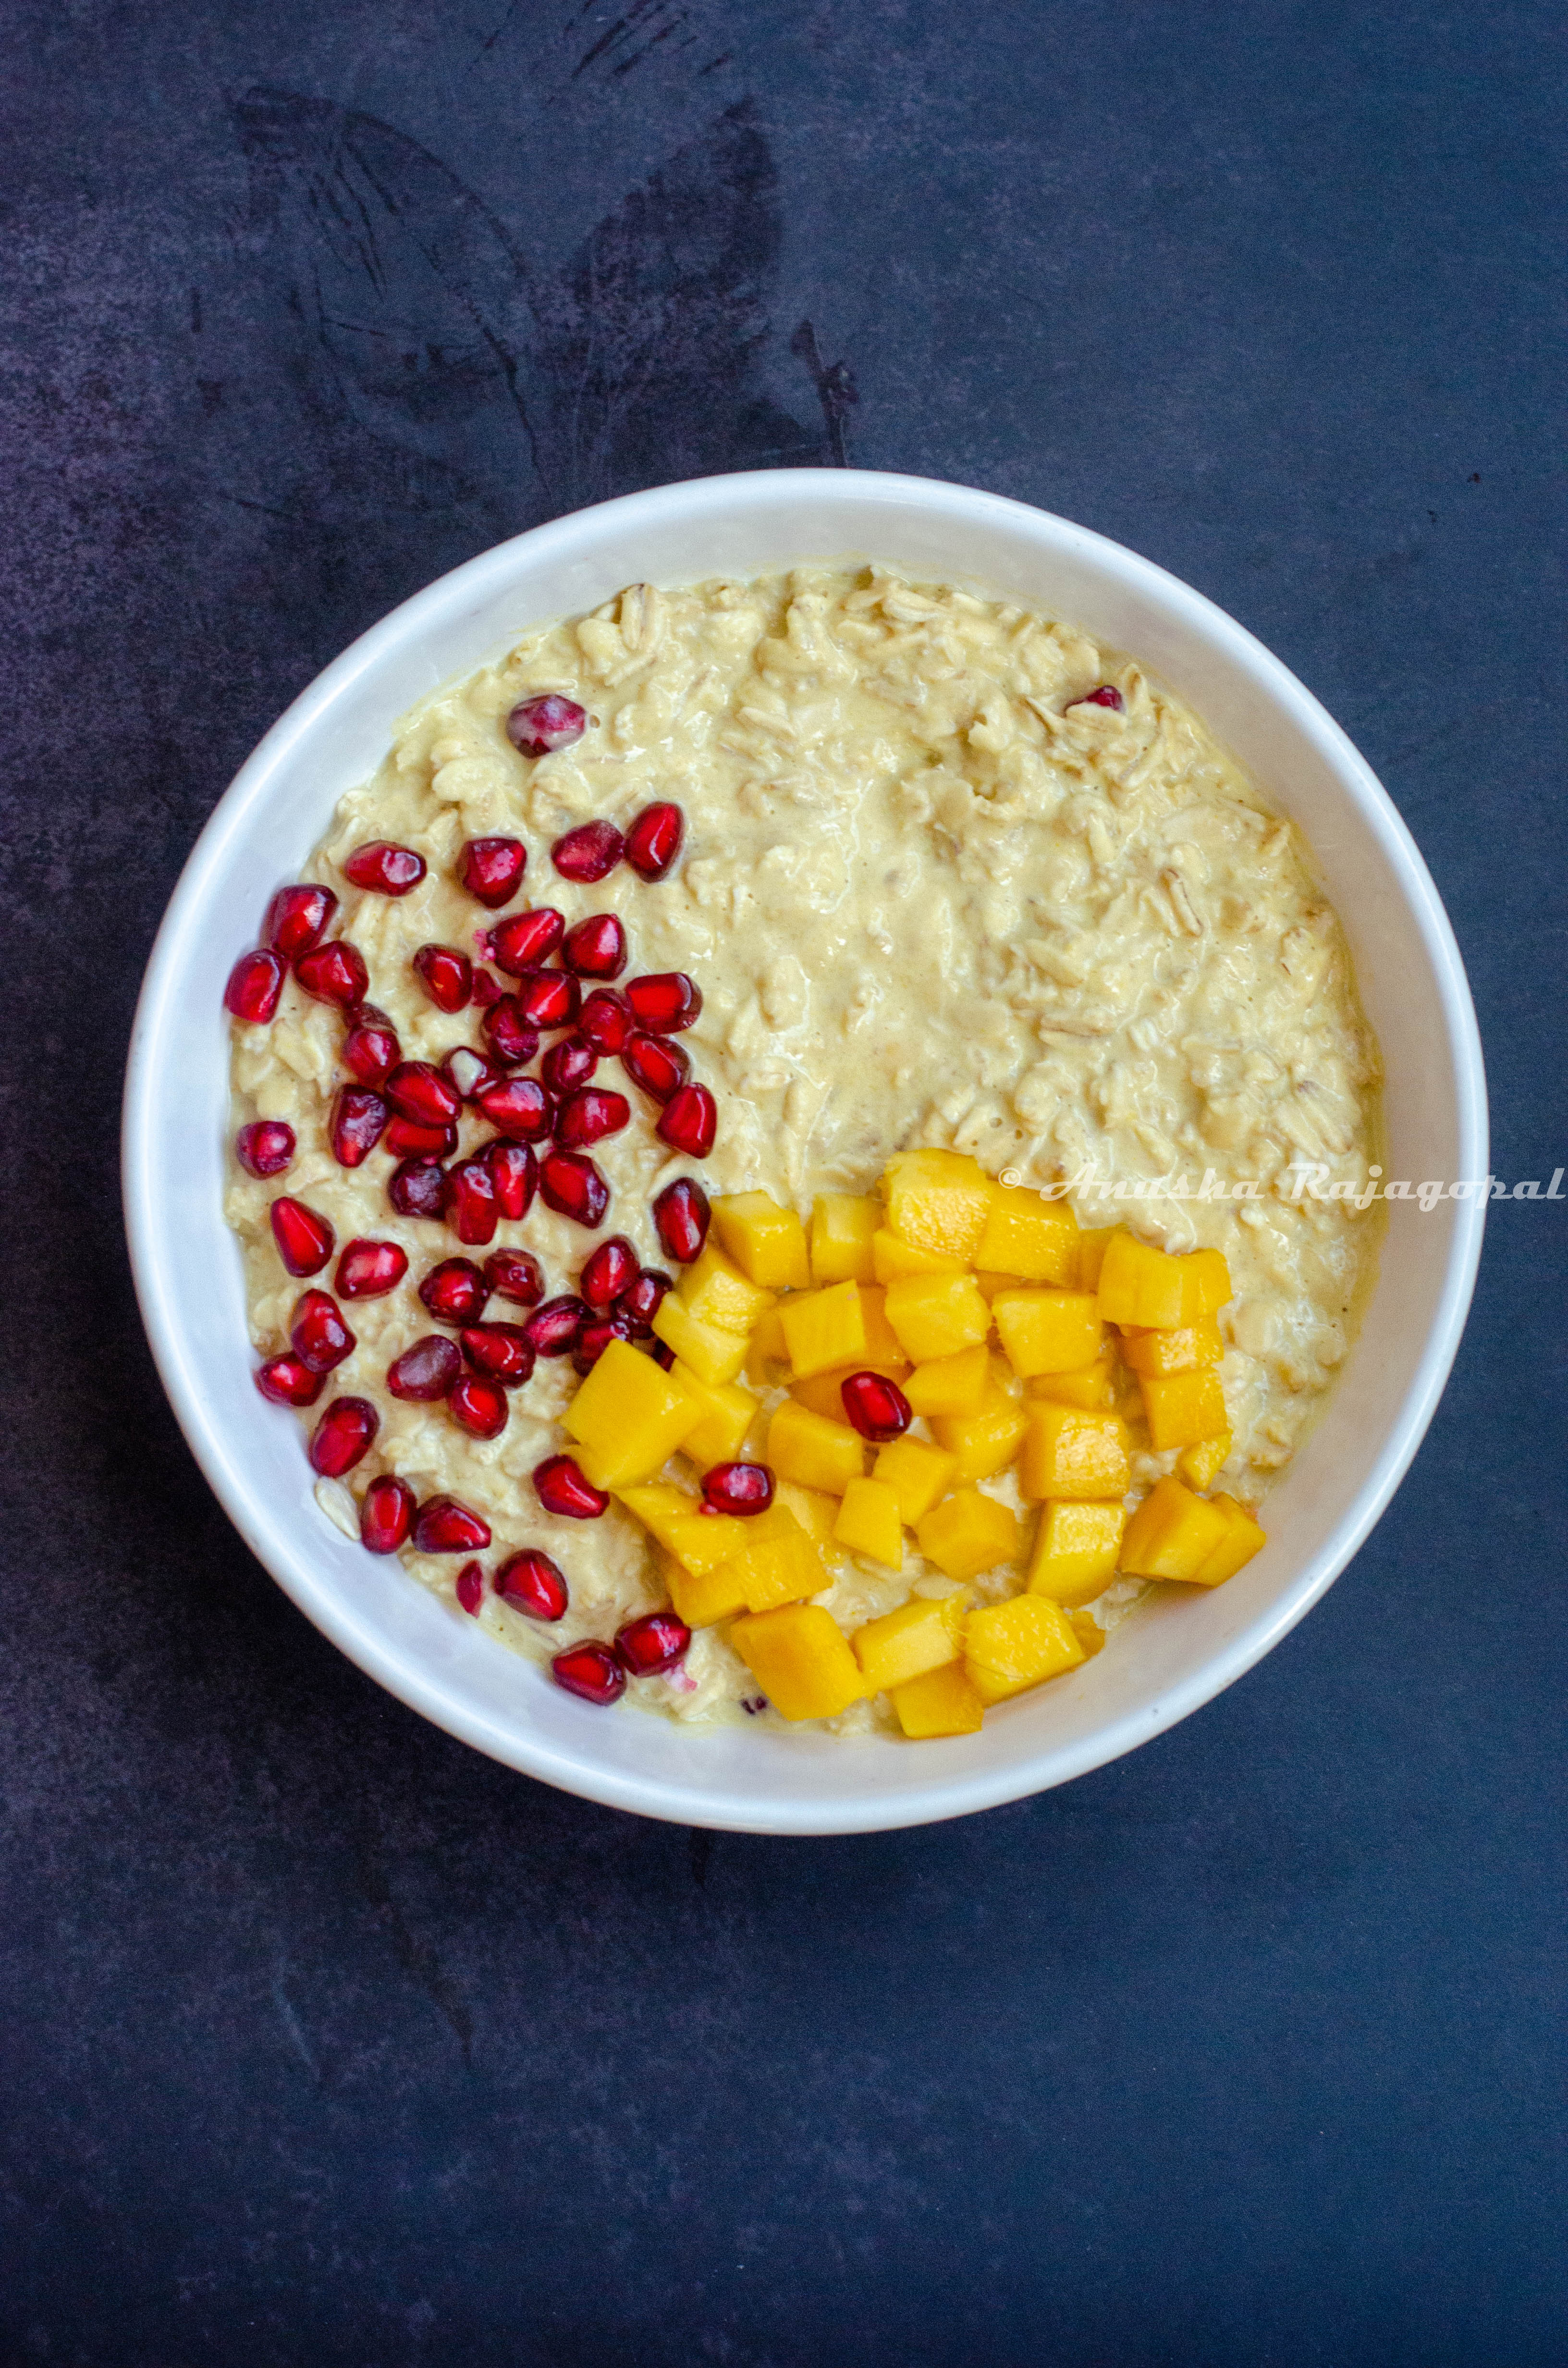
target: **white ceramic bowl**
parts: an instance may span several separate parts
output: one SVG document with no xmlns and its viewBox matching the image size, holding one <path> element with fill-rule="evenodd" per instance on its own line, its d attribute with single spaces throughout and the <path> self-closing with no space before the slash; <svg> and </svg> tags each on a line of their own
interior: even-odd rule
<svg viewBox="0 0 1568 2368">
<path fill-rule="evenodd" d="M 532 1776 L 605 1804 L 691 1824 L 799 1835 L 898 1827 L 977 1810 L 1058 1783 L 1130 1750 L 1205 1702 L 1267 1653 L 1324 1592 L 1378 1520 L 1425 1434 L 1457 1348 L 1478 1263 L 1483 1211 L 1475 1200 L 1395 1206 L 1361 1339 L 1323 1419 L 1269 1499 L 1267 1548 L 1223 1589 L 1151 1601 L 1073 1679 L 994 1711 L 980 1735 L 916 1748 L 889 1740 L 850 1746 L 812 1732 L 688 1731 L 631 1709 L 608 1713 L 573 1700 L 386 1562 L 338 1535 L 316 1508 L 295 1421 L 262 1405 L 253 1384 L 238 1248 L 222 1217 L 229 1042 L 222 990 L 274 886 L 296 875 L 344 791 L 375 769 L 399 715 L 428 689 L 498 656 L 528 625 L 597 605 L 630 580 L 684 582 L 857 553 L 1043 607 L 1138 657 L 1191 703 L 1311 841 L 1352 945 L 1365 1005 L 1385 1054 L 1389 1176 L 1449 1180 L 1486 1175 L 1484 1076 L 1472 1008 L 1455 941 L 1426 868 L 1386 794 L 1343 733 L 1288 670 L 1219 609 L 1153 564 L 1081 528 L 1006 499 L 935 481 L 853 472 L 783 471 L 714 478 L 634 495 L 537 529 L 469 563 L 400 607 L 327 668 L 270 731 L 219 804 L 186 867 L 155 945 L 134 1027 L 125 1105 L 124 1192 L 137 1289 L 154 1354 L 180 1424 L 213 1488 L 251 1548 L 315 1624 L 380 1683 L 452 1734 Z"/>
</svg>

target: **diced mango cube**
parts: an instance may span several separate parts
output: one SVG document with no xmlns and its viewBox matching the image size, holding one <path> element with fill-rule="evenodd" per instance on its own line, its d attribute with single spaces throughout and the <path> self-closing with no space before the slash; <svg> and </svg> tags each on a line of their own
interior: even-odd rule
<svg viewBox="0 0 1568 2368">
<path fill-rule="evenodd" d="M 1230 1496 L 1222 1493 L 1208 1500 L 1212 1508 L 1222 1512 L 1227 1524 L 1227 1533 L 1196 1573 L 1196 1583 L 1209 1587 L 1221 1584 L 1240 1570 L 1267 1543 L 1266 1533 L 1247 1510 Z"/>
<path fill-rule="evenodd" d="M 749 1612 L 769 1611 L 780 1604 L 798 1601 L 819 1592 L 830 1583 L 820 1555 L 803 1528 L 788 1509 L 775 1503 L 767 1514 L 740 1522 L 745 1542 L 723 1566 L 725 1575 L 740 1586 Z"/>
<path fill-rule="evenodd" d="M 860 1284 L 858 1288 L 866 1336 L 866 1357 L 871 1361 L 901 1372 L 907 1371 L 911 1362 L 889 1320 L 886 1312 L 886 1288 L 879 1284 Z"/>
<path fill-rule="evenodd" d="M 1078 1269 L 1075 1287 L 1085 1291 L 1096 1291 L 1106 1249 L 1117 1227 L 1102 1227 L 1080 1230 L 1077 1238 Z"/>
<path fill-rule="evenodd" d="M 1217 1435 L 1227 1427 L 1226 1406 L 1219 1377 L 1210 1367 L 1157 1377 L 1141 1376 L 1141 1393 L 1152 1447 L 1158 1452 L 1187 1447 Z"/>
<path fill-rule="evenodd" d="M 931 1428 L 937 1443 L 956 1459 L 955 1480 L 963 1486 L 994 1474 L 1012 1461 L 1028 1429 L 1027 1409 L 988 1378 L 987 1394 L 978 1413 L 969 1416 L 932 1417 Z"/>
<path fill-rule="evenodd" d="M 765 1457 L 778 1477 L 840 1497 L 850 1480 L 863 1475 L 865 1450 L 860 1435 L 846 1423 L 835 1422 L 788 1398 L 775 1410 L 768 1430 Z"/>
<path fill-rule="evenodd" d="M 1182 1325 L 1194 1326 L 1220 1310 L 1234 1296 L 1227 1262 L 1221 1251 L 1205 1247 L 1181 1258 L 1183 1296 Z"/>
<path fill-rule="evenodd" d="M 809 1288 L 812 1280 L 805 1228 L 797 1212 L 781 1207 L 767 1192 L 756 1190 L 715 1198 L 711 1203 L 711 1223 L 722 1249 L 753 1283 L 769 1292 Z"/>
<path fill-rule="evenodd" d="M 1116 1575 L 1119 1547 L 1127 1519 L 1120 1503 L 1058 1500 L 1045 1504 L 1029 1570 L 1029 1591 L 1048 1596 L 1070 1610 L 1090 1602 L 1110 1586 Z"/>
<path fill-rule="evenodd" d="M 1046 1200 L 1040 1193 L 1024 1187 L 997 1185 L 973 1264 L 979 1269 L 1008 1275 L 1017 1280 L 1073 1287 L 1078 1285 L 1077 1221 L 1063 1200 Z"/>
<path fill-rule="evenodd" d="M 986 1704 L 1011 1697 L 1082 1663 L 1085 1650 L 1064 1609 L 1049 1598 L 1027 1593 L 1005 1602 L 977 1610 L 969 1615 L 964 1633 L 965 1671 L 982 1702 Z"/>
<path fill-rule="evenodd" d="M 1113 1413 L 1089 1411 L 1038 1400 L 1028 1405 L 1028 1425 L 1018 1465 L 1019 1487 L 1026 1497 L 1041 1499 L 1106 1499 L 1122 1497 L 1131 1483 L 1128 1436 L 1121 1419 Z"/>
<path fill-rule="evenodd" d="M 1121 1335 L 1120 1352 L 1126 1365 L 1140 1375 L 1165 1376 L 1218 1363 L 1223 1353 L 1223 1341 L 1213 1317 L 1206 1315 L 1194 1324 L 1164 1330 L 1130 1327 Z"/>
<path fill-rule="evenodd" d="M 1026 1548 L 1026 1525 L 1006 1506 L 973 1488 L 964 1488 L 941 1502 L 916 1524 L 916 1537 L 922 1554 L 950 1578 L 965 1582 L 1001 1564 L 1019 1561 Z"/>
<path fill-rule="evenodd" d="M 626 1341 L 610 1341 L 561 1417 L 566 1430 L 590 1455 L 595 1464 L 595 1485 L 602 1488 L 622 1486 L 650 1477 L 684 1442 L 702 1417 L 702 1410 L 674 1373 L 666 1372 Z"/>
<path fill-rule="evenodd" d="M 940 1447 L 907 1435 L 881 1446 L 877 1452 L 871 1476 L 892 1488 L 897 1499 L 900 1518 L 904 1524 L 914 1528 L 952 1485 L 957 1474 L 957 1458 Z"/>
<path fill-rule="evenodd" d="M 1087 1611 L 1079 1610 L 1069 1611 L 1069 1621 L 1087 1659 L 1103 1649 L 1107 1640 L 1106 1632 Z"/>
<path fill-rule="evenodd" d="M 872 1237 L 883 1220 L 881 1202 L 875 1198 L 827 1193 L 817 1198 L 811 1221 L 809 1244 L 812 1281 L 819 1287 L 847 1281 L 874 1281 Z"/>
<path fill-rule="evenodd" d="M 890 1691 L 889 1698 L 906 1739 L 927 1739 L 972 1733 L 982 1729 L 984 1707 L 967 1677 L 961 1662 L 955 1662 L 915 1679 Z"/>
<path fill-rule="evenodd" d="M 702 1411 L 701 1418 L 682 1442 L 682 1452 L 701 1468 L 737 1459 L 760 1406 L 757 1398 L 737 1383 L 711 1385 L 678 1361 L 671 1370 Z"/>
<path fill-rule="evenodd" d="M 865 1358 L 869 1351 L 859 1285 L 851 1280 L 809 1293 L 792 1296 L 780 1304 L 778 1312 L 793 1375 L 800 1380 Z"/>
<path fill-rule="evenodd" d="M 1129 1520 L 1119 1555 L 1122 1571 L 1145 1577 L 1197 1581 L 1203 1567 L 1229 1539 L 1232 1528 L 1225 1513 L 1216 1505 L 1193 1494 L 1173 1476 L 1160 1478 Z"/>
<path fill-rule="evenodd" d="M 1112 1409 L 1117 1403 L 1115 1383 L 1118 1369 L 1114 1352 L 1108 1348 L 1093 1363 L 1071 1372 L 1039 1376 L 1029 1382 L 1026 1394 L 1030 1400 L 1042 1400 L 1093 1411 Z"/>
<path fill-rule="evenodd" d="M 786 1719 L 832 1718 L 865 1696 L 866 1685 L 847 1641 L 830 1614 L 821 1607 L 802 1602 L 737 1620 L 728 1639 L 776 1710 Z"/>
<path fill-rule="evenodd" d="M 993 1304 L 999 1291 L 1017 1289 L 1019 1278 L 978 1269 L 973 1272 L 976 1285 L 988 1305 Z"/>
<path fill-rule="evenodd" d="M 947 1357 L 986 1339 L 991 1327 L 991 1313 L 970 1274 L 964 1272 L 908 1276 L 886 1286 L 886 1315 L 903 1350 L 915 1365 Z"/>
<path fill-rule="evenodd" d="M 898 1497 L 891 1486 L 873 1477 L 852 1478 L 846 1486 L 834 1532 L 835 1543 L 849 1552 L 863 1554 L 895 1571 L 902 1570 L 903 1560 L 903 1529 Z"/>
<path fill-rule="evenodd" d="M 901 1359 L 895 1365 L 864 1359 L 790 1384 L 790 1395 L 800 1404 L 838 1423 L 847 1419 L 841 1395 L 844 1380 L 860 1372 L 873 1372 L 900 1383 L 907 1369 Z"/>
<path fill-rule="evenodd" d="M 729 1564 L 722 1564 L 717 1569 L 699 1577 L 674 1561 L 666 1560 L 664 1566 L 665 1582 L 674 1609 L 687 1626 L 696 1629 L 733 1618 L 747 1608 L 740 1574 Z"/>
<path fill-rule="evenodd" d="M 901 1384 L 914 1414 L 926 1417 L 971 1415 L 978 1412 L 984 1402 L 990 1383 L 990 1358 L 984 1341 L 967 1349 L 917 1366 Z"/>
<path fill-rule="evenodd" d="M 913 1247 L 947 1255 L 971 1266 L 983 1237 L 997 1188 L 971 1156 L 942 1150 L 918 1150 L 897 1155 L 889 1162 L 881 1183 L 890 1228 Z"/>
<path fill-rule="evenodd" d="M 716 1387 L 733 1383 L 746 1360 L 749 1344 L 746 1334 L 700 1321 L 676 1290 L 665 1295 L 653 1319 L 653 1333 L 674 1351 L 677 1360 L 697 1373 L 701 1380 Z"/>
<path fill-rule="evenodd" d="M 676 1290 L 695 1320 L 721 1329 L 747 1334 L 775 1304 L 774 1294 L 754 1283 L 710 1237 L 695 1261 L 682 1271 Z"/>
<path fill-rule="evenodd" d="M 1177 1458 L 1176 1474 L 1189 1487 L 1199 1492 L 1210 1488 L 1229 1457 L 1233 1441 L 1231 1433 L 1227 1430 L 1217 1437 L 1198 1442 L 1185 1449 Z"/>
<path fill-rule="evenodd" d="M 820 1553 L 831 1550 L 839 1501 L 835 1496 L 783 1479 L 777 1479 L 775 1502 L 791 1513 Z"/>
<path fill-rule="evenodd" d="M 1003 1347 L 1015 1372 L 1023 1378 L 1080 1370 L 1093 1362 L 1102 1350 L 1105 1334 L 1096 1294 L 1046 1288 L 1008 1291 L 998 1294 L 992 1304 L 992 1314 Z"/>
<path fill-rule="evenodd" d="M 699 1509 L 699 1500 L 668 1485 L 653 1484 L 625 1487 L 618 1492 L 620 1499 L 675 1560 L 699 1579 L 718 1569 L 744 1543 L 747 1523 L 733 1516 L 706 1514 Z"/>
<path fill-rule="evenodd" d="M 962 1261 L 940 1253 L 925 1250 L 906 1243 L 887 1227 L 881 1227 L 873 1236 L 872 1244 L 874 1276 L 876 1282 L 882 1285 L 914 1273 L 964 1271 Z"/>
<path fill-rule="evenodd" d="M 1107 1246 L 1097 1284 L 1102 1316 L 1122 1326 L 1171 1328 L 1193 1325 L 1225 1304 L 1232 1294 L 1227 1265 L 1221 1252 L 1206 1249 L 1177 1257 L 1141 1242 L 1124 1229 L 1117 1228 Z"/>
<path fill-rule="evenodd" d="M 961 1637 L 968 1600 L 961 1592 L 938 1600 L 914 1597 L 892 1612 L 872 1621 L 852 1634 L 850 1641 L 870 1692 L 895 1689 L 934 1669 L 959 1663 L 962 1658 Z"/>
<path fill-rule="evenodd" d="M 778 1311 L 777 1305 L 761 1316 L 753 1329 L 748 1342 L 744 1370 L 748 1380 L 757 1386 L 767 1387 L 771 1378 L 769 1368 L 788 1364 L 788 1352 Z"/>
</svg>

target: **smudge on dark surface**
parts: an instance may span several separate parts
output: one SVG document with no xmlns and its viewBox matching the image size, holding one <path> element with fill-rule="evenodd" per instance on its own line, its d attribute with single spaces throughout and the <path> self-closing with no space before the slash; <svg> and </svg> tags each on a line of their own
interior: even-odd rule
<svg viewBox="0 0 1568 2368">
<path fill-rule="evenodd" d="M 815 386 L 822 409 L 835 464 L 842 468 L 848 465 L 846 426 L 847 410 L 858 403 L 858 391 L 853 376 L 845 361 L 824 365 L 812 320 L 801 320 L 790 341 L 790 351 L 804 362 Z"/>
</svg>

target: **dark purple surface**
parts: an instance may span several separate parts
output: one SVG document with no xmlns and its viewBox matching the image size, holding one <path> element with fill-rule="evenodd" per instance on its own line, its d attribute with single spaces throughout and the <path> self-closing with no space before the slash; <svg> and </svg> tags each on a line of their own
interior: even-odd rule
<svg viewBox="0 0 1568 2368">
<path fill-rule="evenodd" d="M 1500 1175 L 1545 1178 L 1568 1156 L 1562 1080 L 1562 23 L 1540 6 L 995 6 L 715 0 L 190 8 L 17 5 L 7 19 L 4 539 L 6 1301 L 4 1656 L 0 1662 L 0 2361 L 178 2368 L 1035 2362 L 1064 2368 L 1512 2368 L 1562 2360 L 1563 1206 L 1499 1208 L 1456 1382 L 1398 1503 L 1319 1611 L 1224 1699 L 1134 1757 L 1061 1793 L 945 1829 L 817 1844 L 707 1838 L 590 1809 L 489 1766 L 383 1698 L 300 1620 L 220 1517 L 167 1413 L 134 1315 L 116 1211 L 116 1101 L 135 987 L 163 905 L 204 816 L 262 729 L 348 639 L 441 570 L 532 521 L 634 486 L 711 470 L 840 459 L 962 479 L 1039 502 L 1132 543 L 1218 598 L 1298 668 L 1380 768 L 1431 860 L 1470 963 L 1488 1042 Z"/>
</svg>

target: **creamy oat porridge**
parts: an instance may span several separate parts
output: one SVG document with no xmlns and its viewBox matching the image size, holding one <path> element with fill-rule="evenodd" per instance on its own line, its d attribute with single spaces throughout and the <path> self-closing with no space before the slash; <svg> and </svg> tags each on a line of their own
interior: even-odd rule
<svg viewBox="0 0 1568 2368">
<path fill-rule="evenodd" d="M 1217 1583 L 1263 1542 L 1252 1514 L 1323 1403 L 1371 1279 L 1377 1217 L 1358 1205 L 1373 1153 L 1378 1061 L 1340 934 L 1299 841 L 1179 700 L 1070 625 L 873 567 L 822 567 L 672 592 L 634 586 L 594 615 L 528 633 L 506 659 L 418 705 L 231 978 L 235 1148 L 226 1211 L 243 1243 L 263 1393 L 302 1410 L 324 1514 L 590 1699 L 631 1698 L 681 1720 L 825 1715 L 842 1732 L 961 1733 L 987 1704 L 1080 1664 L 1153 1582 Z M 1327 1166 L 1339 1196 L 1301 1194 L 1301 1161 Z"/>
</svg>

